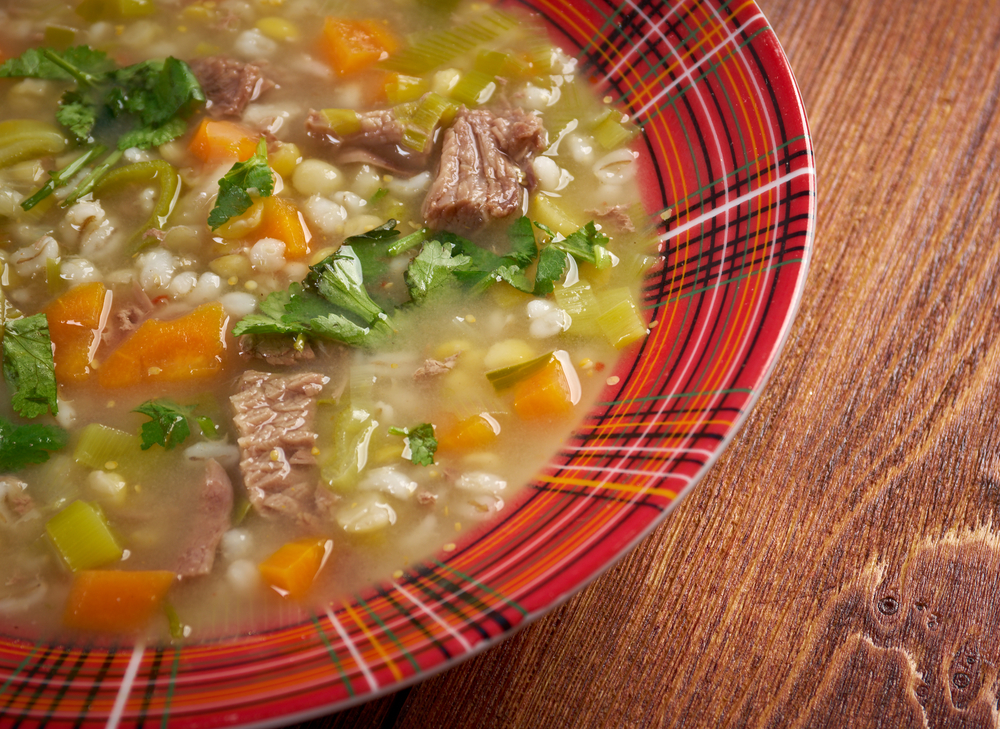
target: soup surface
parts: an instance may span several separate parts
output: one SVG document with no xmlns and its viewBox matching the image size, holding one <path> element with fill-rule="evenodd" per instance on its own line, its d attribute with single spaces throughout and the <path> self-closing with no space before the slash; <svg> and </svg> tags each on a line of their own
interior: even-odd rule
<svg viewBox="0 0 1000 729">
<path fill-rule="evenodd" d="M 636 185 L 635 130 L 624 116 L 593 95 L 574 60 L 552 45 L 531 19 L 481 5 L 399 0 L 356 3 L 309 0 L 87 0 L 0 5 L 0 254 L 2 261 L 4 387 L 0 447 L 0 629 L 9 634 L 97 641 L 141 633 L 155 640 L 207 639 L 287 623 L 445 549 L 507 507 L 592 405 L 620 351 L 646 335 L 636 291 L 654 256 Z"/>
</svg>

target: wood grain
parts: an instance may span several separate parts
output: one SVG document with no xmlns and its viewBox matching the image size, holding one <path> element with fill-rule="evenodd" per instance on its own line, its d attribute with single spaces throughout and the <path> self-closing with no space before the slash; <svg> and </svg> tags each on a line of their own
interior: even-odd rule
<svg viewBox="0 0 1000 729">
<path fill-rule="evenodd" d="M 1000 3 L 977 0 L 758 0 L 791 60 L 810 116 L 820 178 L 818 235 L 802 308 L 771 382 L 743 430 L 708 476 L 665 523 L 599 581 L 507 642 L 417 686 L 303 727 L 823 727 L 997 727 L 1000 685 L 1000 434 L 994 425 L 1000 402 L 1000 174 Z"/>
</svg>

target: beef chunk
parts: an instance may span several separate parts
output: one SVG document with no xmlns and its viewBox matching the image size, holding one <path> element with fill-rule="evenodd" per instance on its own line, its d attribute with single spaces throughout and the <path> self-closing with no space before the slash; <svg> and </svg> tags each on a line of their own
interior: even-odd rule
<svg viewBox="0 0 1000 729">
<path fill-rule="evenodd" d="M 213 459 L 207 462 L 204 479 L 194 507 L 191 511 L 189 527 L 183 548 L 174 569 L 179 576 L 186 577 L 208 574 L 212 569 L 218 545 L 222 537 L 231 525 L 231 515 L 233 504 L 233 494 L 231 482 L 225 470 Z"/>
<path fill-rule="evenodd" d="M 625 232 L 635 232 L 635 226 L 626 206 L 622 205 L 611 206 L 605 205 L 596 209 L 586 210 L 587 213 L 604 222 Z"/>
<path fill-rule="evenodd" d="M 487 110 L 468 110 L 462 107 L 457 114 L 453 125 L 445 131 L 439 169 L 423 204 L 422 215 L 430 227 L 451 229 L 457 232 L 475 231 L 491 220 L 502 218 L 523 209 L 525 190 L 522 180 L 528 179 L 531 157 L 545 148 L 547 136 L 539 118 L 518 108 L 498 114 Z"/>
<path fill-rule="evenodd" d="M 286 336 L 242 335 L 238 341 L 240 356 L 245 359 L 259 359 L 273 366 L 288 366 L 300 361 L 311 361 L 316 357 L 309 343 L 305 342 L 298 346 L 293 338 Z"/>
<path fill-rule="evenodd" d="M 211 56 L 190 61 L 189 65 L 201 85 L 207 100 L 207 109 L 212 116 L 240 116 L 249 103 L 259 97 L 261 93 L 271 87 L 273 83 L 266 79 L 258 66 L 223 56 Z"/>
<path fill-rule="evenodd" d="M 239 391 L 230 398 L 235 410 L 234 422 L 239 435 L 238 442 L 241 454 L 240 469 L 251 504 L 261 514 L 267 516 L 284 515 L 305 520 L 312 508 L 314 487 L 318 477 L 313 449 L 317 435 L 313 429 L 317 397 L 329 379 L 323 375 L 315 373 L 299 373 L 284 375 L 247 371 L 241 378 Z"/>
<path fill-rule="evenodd" d="M 359 163 L 368 164 L 400 174 L 411 174 L 419 172 L 427 167 L 431 151 L 431 141 L 426 142 L 424 150 L 416 151 L 403 144 L 406 127 L 391 108 L 358 113 L 360 128 L 356 133 L 340 135 L 333 130 L 322 113 L 313 110 L 307 118 L 306 127 L 311 136 L 318 138 L 331 147 L 333 160 L 340 163 Z"/>
<path fill-rule="evenodd" d="M 413 373 L 413 380 L 416 382 L 423 382 L 433 379 L 449 372 L 454 368 L 461 353 L 459 352 L 448 357 L 443 360 L 430 359 L 426 359 L 422 365 Z"/>
</svg>

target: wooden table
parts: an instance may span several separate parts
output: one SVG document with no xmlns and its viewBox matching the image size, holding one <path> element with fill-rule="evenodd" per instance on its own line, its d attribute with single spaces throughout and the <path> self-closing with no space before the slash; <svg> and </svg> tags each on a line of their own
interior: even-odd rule
<svg viewBox="0 0 1000 729">
<path fill-rule="evenodd" d="M 803 93 L 815 144 L 819 182 L 819 217 L 814 256 L 800 312 L 771 381 L 740 434 L 705 479 L 666 521 L 611 571 L 564 605 L 499 646 L 413 688 L 303 727 L 418 727 L 887 726 L 995 726 L 1000 657 L 1000 431 L 994 426 L 1000 393 L 1000 3 L 977 0 L 758 0 L 787 52 Z"/>
</svg>

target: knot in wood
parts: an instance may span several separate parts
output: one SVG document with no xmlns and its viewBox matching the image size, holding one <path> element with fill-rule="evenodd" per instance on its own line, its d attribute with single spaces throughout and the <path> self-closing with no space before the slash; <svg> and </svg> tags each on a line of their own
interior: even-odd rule
<svg viewBox="0 0 1000 729">
<path fill-rule="evenodd" d="M 971 680 L 968 674 L 961 672 L 956 672 L 952 678 L 953 683 L 957 688 L 962 689 L 967 688 L 971 682 Z"/>
<path fill-rule="evenodd" d="M 899 603 L 897 599 L 891 596 L 886 596 L 878 601 L 877 606 L 879 612 L 885 615 L 893 615 L 899 611 Z"/>
</svg>

